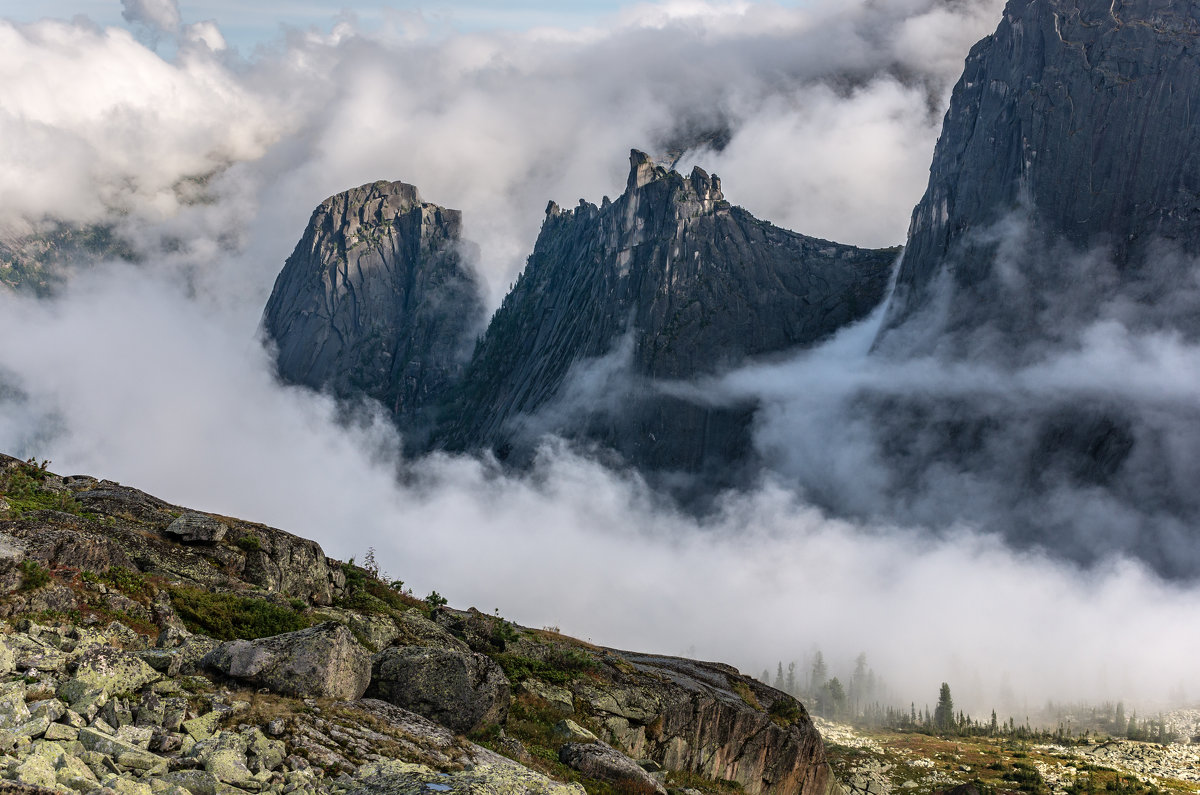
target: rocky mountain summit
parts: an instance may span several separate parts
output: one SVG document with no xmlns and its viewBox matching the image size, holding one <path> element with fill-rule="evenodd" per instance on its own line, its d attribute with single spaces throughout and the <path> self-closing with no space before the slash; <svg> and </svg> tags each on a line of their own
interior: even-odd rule
<svg viewBox="0 0 1200 795">
<path fill-rule="evenodd" d="M 424 202 L 415 187 L 401 182 L 374 182 L 328 198 L 315 209 L 302 238 L 279 275 L 263 316 L 264 331 L 277 347 L 278 374 L 289 382 L 327 390 L 342 398 L 369 397 L 382 402 L 408 432 L 417 437 L 429 428 L 429 412 L 450 384 L 457 382 L 484 317 L 477 280 L 467 260 L 469 248 L 461 239 L 461 213 Z"/>
<path fill-rule="evenodd" d="M 840 791 L 825 762 L 822 742 L 802 704 L 724 665 L 596 647 L 548 630 L 534 630 L 473 610 L 452 610 L 435 593 L 424 601 L 378 578 L 378 570 L 327 559 L 318 544 L 260 524 L 184 509 L 128 487 L 86 476 L 59 477 L 38 464 L 0 456 L 0 774 L 11 791 L 143 795 L 237 795 L 241 793 L 390 793 L 743 792 L 824 795 Z"/>
<path fill-rule="evenodd" d="M 595 441 L 646 471 L 725 472 L 750 457 L 749 409 L 713 408 L 661 389 L 662 384 L 713 374 L 757 357 L 812 344 L 870 313 L 884 296 L 895 252 L 859 249 L 801 235 L 774 226 L 725 201 L 719 179 L 697 167 L 688 176 L 655 165 L 647 155 L 634 150 L 625 193 L 598 206 L 585 202 L 566 212 L 552 202 L 526 268 L 492 320 L 446 413 L 437 441 L 452 450 L 496 449 L 503 455 L 530 448 L 546 432 Z"/>
<path fill-rule="evenodd" d="M 864 317 L 883 300 L 895 252 L 858 249 L 781 230 L 724 201 L 719 179 L 696 167 L 688 176 L 655 165 L 646 154 L 634 151 L 626 191 L 618 198 L 565 211 L 552 202 L 528 265 L 467 360 L 463 346 L 479 313 L 474 282 L 459 253 L 459 214 L 420 202 L 415 188 L 401 183 L 374 183 L 328 199 L 317 209 L 300 243 L 281 272 L 263 318 L 266 332 L 277 344 L 280 377 L 346 397 L 367 396 L 382 400 L 411 440 L 424 440 L 435 413 L 437 418 L 428 447 L 465 451 L 491 450 L 513 462 L 525 461 L 546 432 L 597 444 L 648 471 L 708 472 L 726 479 L 751 457 L 749 408 L 712 408 L 659 387 L 716 372 L 753 358 L 809 345 Z"/>
</svg>

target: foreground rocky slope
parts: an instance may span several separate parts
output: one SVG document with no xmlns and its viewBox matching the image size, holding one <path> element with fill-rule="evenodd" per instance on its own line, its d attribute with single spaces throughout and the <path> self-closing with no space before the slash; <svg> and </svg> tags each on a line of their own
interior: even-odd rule
<svg viewBox="0 0 1200 795">
<path fill-rule="evenodd" d="M 552 202 L 527 267 L 488 327 L 438 434 L 439 443 L 453 450 L 496 449 L 502 456 L 528 450 L 546 432 L 598 442 L 644 470 L 702 472 L 721 478 L 750 459 L 749 409 L 714 408 L 660 386 L 716 373 L 756 357 L 809 345 L 866 316 L 883 298 L 895 252 L 859 249 L 809 237 L 775 227 L 724 201 L 720 180 L 696 167 L 688 177 L 655 165 L 647 155 L 634 150 L 625 192 L 615 200 L 564 211 Z"/>
<path fill-rule="evenodd" d="M 410 434 L 419 437 L 428 428 L 427 408 L 437 403 L 447 386 L 457 381 L 483 319 L 479 288 L 461 239 L 461 214 L 423 201 L 415 187 L 401 182 L 374 182 L 329 198 L 316 208 L 302 238 L 279 275 L 263 316 L 264 330 L 277 347 L 278 374 L 289 382 L 327 390 L 340 397 L 370 397 L 382 402 Z"/>
<path fill-rule="evenodd" d="M 327 559 L 317 544 L 262 525 L 184 509 L 119 484 L 84 476 L 58 477 L 37 464 L 0 456 L 0 619 L 0 771 L 21 786 L 90 793 L 236 795 L 240 792 L 668 792 L 833 793 L 839 791 L 824 760 L 821 739 L 800 703 L 723 665 L 599 648 L 551 632 L 525 629 L 496 616 L 449 609 L 434 595 L 423 601 L 377 579 L 377 572 Z"/>
</svg>

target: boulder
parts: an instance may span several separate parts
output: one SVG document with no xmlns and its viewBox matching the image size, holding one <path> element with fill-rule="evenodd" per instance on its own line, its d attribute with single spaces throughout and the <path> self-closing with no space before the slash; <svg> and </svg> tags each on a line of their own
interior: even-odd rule
<svg viewBox="0 0 1200 795">
<path fill-rule="evenodd" d="M 597 742 L 598 739 L 595 734 L 570 719 L 565 719 L 556 723 L 552 729 L 552 733 L 555 738 L 564 742 L 573 742 L 582 743 Z"/>
<path fill-rule="evenodd" d="M 186 542 L 216 543 L 222 540 L 228 531 L 228 526 L 215 518 L 204 514 L 189 512 L 178 517 L 165 528 L 165 533 Z"/>
<path fill-rule="evenodd" d="M 135 692 L 144 686 L 161 678 L 161 674 L 133 654 L 109 647 L 100 646 L 87 650 L 74 664 L 73 677 L 62 686 L 58 695 L 66 702 L 72 705 L 90 692 L 99 691 L 107 694 Z"/>
<path fill-rule="evenodd" d="M 203 658 L 202 665 L 257 687 L 265 687 L 277 693 L 300 697 L 325 697 L 354 700 L 362 696 L 371 679 L 371 656 L 346 627 L 333 622 L 327 622 L 304 630 L 255 640 L 238 640 L 222 643 Z"/>
<path fill-rule="evenodd" d="M 623 791 L 640 792 L 656 792 L 666 795 L 666 790 L 662 783 L 651 776 L 633 760 L 610 746 L 602 743 L 587 743 L 571 742 L 562 746 L 559 751 L 559 761 L 589 777 L 612 783 Z"/>
<path fill-rule="evenodd" d="M 432 719 L 457 732 L 466 733 L 483 726 L 502 723 L 507 716 L 511 690 L 509 681 L 497 664 L 484 655 L 474 652 L 428 647 L 393 647 L 375 656 L 368 696 L 384 700 Z"/>
</svg>

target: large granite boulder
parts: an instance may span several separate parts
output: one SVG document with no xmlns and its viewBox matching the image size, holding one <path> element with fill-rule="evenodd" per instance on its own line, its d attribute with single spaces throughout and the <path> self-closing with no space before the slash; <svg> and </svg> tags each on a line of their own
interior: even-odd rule
<svg viewBox="0 0 1200 795">
<path fill-rule="evenodd" d="M 608 745 L 602 743 L 568 742 L 559 749 L 559 761 L 591 778 L 611 783 L 622 791 L 666 794 L 667 789 L 630 758 Z"/>
<path fill-rule="evenodd" d="M 479 653 L 443 648 L 411 646 L 386 649 L 375 657 L 367 696 L 383 700 L 425 716 L 461 733 L 466 733 L 484 726 L 503 723 L 507 716 L 512 686 L 498 665 L 489 658 Z"/>
<path fill-rule="evenodd" d="M 352 700 L 362 696 L 371 679 L 371 655 L 345 626 L 331 621 L 304 630 L 255 640 L 236 640 L 223 643 L 204 656 L 202 664 L 227 676 L 257 687 L 265 687 L 276 693 L 300 697 L 326 697 Z"/>
</svg>

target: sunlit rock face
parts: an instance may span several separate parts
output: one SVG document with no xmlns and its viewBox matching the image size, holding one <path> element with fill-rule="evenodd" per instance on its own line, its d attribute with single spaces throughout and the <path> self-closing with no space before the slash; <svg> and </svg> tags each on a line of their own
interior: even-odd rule
<svg viewBox="0 0 1200 795">
<path fill-rule="evenodd" d="M 528 265 L 483 336 L 439 433 L 439 443 L 453 450 L 490 448 L 509 458 L 527 456 L 539 437 L 548 432 L 596 443 L 646 472 L 704 472 L 727 479 L 751 460 L 750 407 L 712 407 L 663 386 L 723 371 L 755 357 L 811 345 L 870 313 L 882 300 L 896 252 L 861 249 L 807 237 L 757 219 L 724 199 L 719 178 L 696 167 L 689 176 L 657 166 L 644 154 L 634 150 L 625 193 L 598 206 L 582 201 L 570 211 L 551 203 Z"/>
<path fill-rule="evenodd" d="M 300 242 L 280 273 L 264 313 L 264 330 L 277 347 L 278 372 L 285 381 L 325 390 L 344 398 L 370 397 L 382 402 L 412 439 L 419 439 L 429 426 L 432 408 L 461 373 L 484 317 L 478 286 L 461 241 L 461 213 L 422 201 L 416 187 L 400 182 L 374 182 L 331 197 L 316 208 Z"/>
</svg>

